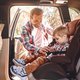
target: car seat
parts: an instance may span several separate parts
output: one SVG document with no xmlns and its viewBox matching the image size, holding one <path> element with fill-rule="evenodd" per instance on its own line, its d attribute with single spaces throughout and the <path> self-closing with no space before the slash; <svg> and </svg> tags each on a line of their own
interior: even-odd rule
<svg viewBox="0 0 80 80">
<path fill-rule="evenodd" d="M 51 61 L 44 64 L 40 66 L 37 70 L 33 72 L 33 76 L 37 79 L 43 79 L 58 80 L 67 80 L 65 79 L 70 80 L 75 80 L 73 79 L 78 80 L 80 80 L 79 77 L 80 73 L 80 71 L 77 75 L 76 68 L 78 62 L 78 60 L 80 64 L 79 58 L 80 60 L 80 24 L 79 26 L 78 24 L 77 29 L 75 32 L 74 36 L 72 40 L 65 56 L 55 56 L 54 58 L 54 55 L 51 59 Z"/>
</svg>

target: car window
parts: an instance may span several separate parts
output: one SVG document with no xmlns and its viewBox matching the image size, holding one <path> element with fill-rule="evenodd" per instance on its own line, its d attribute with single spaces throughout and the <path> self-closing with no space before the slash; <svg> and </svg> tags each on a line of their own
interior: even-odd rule
<svg viewBox="0 0 80 80">
<path fill-rule="evenodd" d="M 28 21 L 29 21 L 30 12 L 32 8 L 37 7 L 41 8 L 44 12 L 43 16 L 43 20 L 42 23 L 46 26 L 50 26 L 54 29 L 60 25 L 62 24 L 62 22 L 60 16 L 59 11 L 57 7 L 45 6 L 13 6 L 12 8 L 11 6 L 10 13 L 10 23 L 13 21 L 14 17 L 18 10 L 19 10 L 19 16 L 16 22 L 14 34 L 14 39 L 16 37 L 20 37 L 21 32 L 22 28 L 21 30 L 22 26 L 24 26 L 27 22 Z M 26 51 L 28 50 L 25 50 L 20 41 L 16 39 L 15 44 L 15 53 L 18 53 L 17 57 L 15 54 L 15 57 L 20 58 L 21 58 L 22 55 L 28 52 Z"/>
</svg>

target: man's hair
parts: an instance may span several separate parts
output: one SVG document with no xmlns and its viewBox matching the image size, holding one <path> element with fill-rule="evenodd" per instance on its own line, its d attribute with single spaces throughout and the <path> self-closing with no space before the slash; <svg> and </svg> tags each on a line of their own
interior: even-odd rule
<svg viewBox="0 0 80 80">
<path fill-rule="evenodd" d="M 67 35 L 68 33 L 68 31 L 66 27 L 61 26 L 57 28 L 56 28 L 53 33 L 53 36 L 55 36 L 55 34 L 56 34 L 61 37 L 64 35 Z"/>
<path fill-rule="evenodd" d="M 30 13 L 30 18 L 32 18 L 34 14 L 39 15 L 43 13 L 43 10 L 39 8 L 33 8 Z"/>
</svg>

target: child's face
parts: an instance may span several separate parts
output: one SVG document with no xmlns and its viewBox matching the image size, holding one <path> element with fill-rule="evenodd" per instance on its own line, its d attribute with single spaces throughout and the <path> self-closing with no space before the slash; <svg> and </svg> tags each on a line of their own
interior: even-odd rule
<svg viewBox="0 0 80 80">
<path fill-rule="evenodd" d="M 59 36 L 56 34 L 54 38 L 55 38 L 56 42 L 62 44 L 68 42 L 68 38 L 67 35 Z"/>
</svg>

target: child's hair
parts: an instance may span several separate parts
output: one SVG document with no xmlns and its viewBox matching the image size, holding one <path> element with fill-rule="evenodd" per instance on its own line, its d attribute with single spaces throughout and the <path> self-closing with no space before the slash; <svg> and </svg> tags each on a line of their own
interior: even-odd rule
<svg viewBox="0 0 80 80">
<path fill-rule="evenodd" d="M 61 26 L 57 28 L 56 28 L 53 33 L 53 36 L 55 36 L 55 34 L 56 34 L 61 37 L 64 35 L 67 35 L 68 33 L 68 31 L 66 27 Z"/>
</svg>

